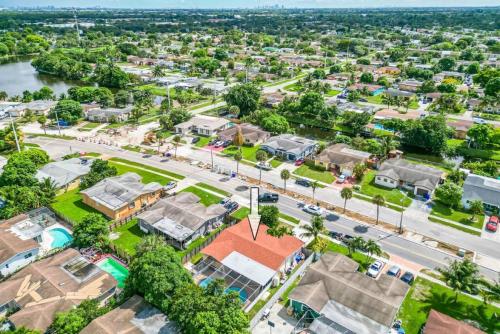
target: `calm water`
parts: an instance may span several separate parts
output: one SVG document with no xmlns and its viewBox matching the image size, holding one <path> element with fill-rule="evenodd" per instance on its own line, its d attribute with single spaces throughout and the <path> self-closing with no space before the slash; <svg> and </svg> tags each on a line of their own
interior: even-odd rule
<svg viewBox="0 0 500 334">
<path fill-rule="evenodd" d="M 34 91 L 38 90 L 44 86 L 48 86 L 58 95 L 62 93 L 66 93 L 68 88 L 77 85 L 77 82 L 65 81 L 52 76 L 38 74 L 35 69 L 31 65 L 31 58 L 12 58 L 1 62 L 0 63 L 0 91 L 6 91 L 9 96 L 21 95 L 24 90 Z"/>
</svg>

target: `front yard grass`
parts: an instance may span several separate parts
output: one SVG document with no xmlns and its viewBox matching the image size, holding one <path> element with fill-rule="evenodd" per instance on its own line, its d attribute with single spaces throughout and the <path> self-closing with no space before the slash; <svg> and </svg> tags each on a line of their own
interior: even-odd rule
<svg viewBox="0 0 500 334">
<path fill-rule="evenodd" d="M 468 228 L 464 226 L 463 227 L 460 225 L 456 225 L 443 220 L 442 219 L 431 216 L 428 217 L 429 221 L 447 226 L 452 228 L 457 229 L 466 233 L 477 236 L 481 236 L 481 232 L 474 230 Z"/>
<path fill-rule="evenodd" d="M 455 303 L 455 293 L 449 288 L 422 278 L 417 278 L 407 294 L 399 311 L 397 318 L 402 320 L 402 326 L 405 330 L 407 334 L 418 334 L 425 323 L 431 308 L 448 315 L 458 320 L 471 320 L 479 324 L 484 331 L 488 333 L 494 333 L 500 329 L 500 323 L 498 320 L 498 314 L 500 314 L 500 309 L 491 305 L 486 305 L 480 300 L 475 299 L 460 293 Z"/>
<path fill-rule="evenodd" d="M 82 221 L 84 217 L 88 214 L 92 213 L 96 213 L 101 215 L 107 219 L 103 214 L 91 207 L 83 203 L 82 195 L 78 193 L 80 189 L 76 188 L 55 197 L 55 201 L 51 204 L 51 208 L 57 213 L 62 216 L 75 223 Z"/>
<path fill-rule="evenodd" d="M 88 123 L 78 129 L 78 131 L 90 131 L 101 125 L 101 123 L 89 122 Z"/>
<path fill-rule="evenodd" d="M 180 180 L 184 179 L 186 177 L 185 176 L 175 173 L 162 169 L 150 166 L 145 165 L 137 162 L 131 161 L 125 159 L 114 157 L 108 160 L 110 161 L 119 162 L 128 165 L 146 169 L 159 173 L 163 174 L 170 178 L 174 178 Z"/>
<path fill-rule="evenodd" d="M 242 146 L 241 149 L 243 159 L 248 160 L 253 162 L 257 162 L 256 156 L 256 152 L 258 151 L 260 147 L 259 145 L 256 145 L 251 147 L 247 146 Z M 237 151 L 238 151 L 238 147 L 236 146 L 231 145 L 222 151 L 222 153 L 223 153 L 230 156 L 234 156 Z"/>
<path fill-rule="evenodd" d="M 202 182 L 200 182 L 196 184 L 197 187 L 206 189 L 207 190 L 214 192 L 221 195 L 225 197 L 227 197 L 231 196 L 231 193 L 228 192 L 220 189 L 218 188 Z"/>
<path fill-rule="evenodd" d="M 122 250 L 131 256 L 134 256 L 136 253 L 136 247 L 141 241 L 145 233 L 141 231 L 136 217 L 125 224 L 114 229 L 112 233 L 119 233 L 119 237 L 116 239 L 111 241 L 116 247 Z"/>
<path fill-rule="evenodd" d="M 197 136 L 201 139 L 193 146 L 197 147 L 201 147 L 200 148 L 205 146 L 209 143 L 212 138 L 211 137 Z"/>
<path fill-rule="evenodd" d="M 168 182 L 173 181 L 173 179 L 163 176 L 141 169 L 130 166 L 117 163 L 111 161 L 108 165 L 116 167 L 119 175 L 129 172 L 133 172 L 141 176 L 142 180 L 142 183 L 146 184 L 152 182 L 157 182 L 163 185 L 167 184 Z"/>
<path fill-rule="evenodd" d="M 194 186 L 190 186 L 182 190 L 182 192 L 190 192 L 196 195 L 200 198 L 200 203 L 208 207 L 209 206 L 213 204 L 218 204 L 222 199 L 223 198 L 214 195 Z"/>
<path fill-rule="evenodd" d="M 237 211 L 233 212 L 230 216 L 231 217 L 238 220 L 239 221 L 247 217 L 250 212 L 250 209 L 246 207 L 240 207 Z"/>
<path fill-rule="evenodd" d="M 372 197 L 378 194 L 384 196 L 386 201 L 399 206 L 401 205 L 401 199 L 403 199 L 402 203 L 404 207 L 408 207 L 411 204 L 412 200 L 397 189 L 392 189 L 383 187 L 375 184 L 374 181 L 376 173 L 375 171 L 370 171 L 365 174 L 361 183 L 361 188 L 359 192 Z"/>
<path fill-rule="evenodd" d="M 331 172 L 318 169 L 308 166 L 305 164 L 294 170 L 294 174 L 311 179 L 319 181 L 325 183 L 330 184 L 334 182 L 335 178 Z"/>
<path fill-rule="evenodd" d="M 432 215 L 457 222 L 466 226 L 473 227 L 480 229 L 482 229 L 485 216 L 483 214 L 479 215 L 475 215 L 475 220 L 473 223 L 470 219 L 472 214 L 463 210 L 457 210 L 450 208 L 438 201 L 434 201 L 432 209 L 431 214 Z"/>
</svg>

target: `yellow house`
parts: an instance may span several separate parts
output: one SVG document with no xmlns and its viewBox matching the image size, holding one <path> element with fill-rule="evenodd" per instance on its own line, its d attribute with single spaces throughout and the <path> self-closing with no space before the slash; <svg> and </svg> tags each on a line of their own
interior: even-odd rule
<svg viewBox="0 0 500 334">
<path fill-rule="evenodd" d="M 153 204 L 160 199 L 163 189 L 159 183 L 155 182 L 144 184 L 141 181 L 141 177 L 135 173 L 129 172 L 122 175 L 105 179 L 88 189 L 81 191 L 84 203 L 101 212 L 111 219 L 119 221 L 127 218 L 144 208 Z"/>
</svg>

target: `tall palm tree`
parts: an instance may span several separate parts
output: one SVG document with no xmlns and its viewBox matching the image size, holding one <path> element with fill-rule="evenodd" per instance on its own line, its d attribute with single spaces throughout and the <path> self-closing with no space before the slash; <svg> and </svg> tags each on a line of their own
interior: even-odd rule
<svg viewBox="0 0 500 334">
<path fill-rule="evenodd" d="M 303 225 L 302 227 L 304 231 L 301 235 L 303 237 L 309 238 L 313 238 L 313 243 L 316 243 L 320 234 L 326 231 L 326 229 L 324 225 L 324 221 L 323 217 L 319 216 L 314 216 L 311 220 L 310 224 Z"/>
<path fill-rule="evenodd" d="M 377 213 L 376 224 L 378 224 L 379 218 L 379 210 L 380 206 L 385 204 L 385 199 L 383 195 L 377 194 L 372 199 L 372 203 L 377 205 Z"/>
<path fill-rule="evenodd" d="M 491 283 L 485 279 L 481 279 L 480 282 L 480 289 L 479 293 L 483 299 L 483 303 L 486 304 L 490 303 L 492 301 L 498 302 L 500 299 L 500 283 L 497 281 L 493 283 Z"/>
<path fill-rule="evenodd" d="M 290 177 L 290 171 L 286 169 L 284 169 L 280 172 L 280 176 L 281 178 L 284 182 L 284 190 L 286 193 L 286 185 L 287 181 Z"/>
<path fill-rule="evenodd" d="M 472 215 L 470 219 L 473 223 L 475 219 L 475 216 L 480 214 L 483 213 L 484 210 L 483 203 L 481 200 L 474 200 L 469 203 L 469 210 L 472 214 Z"/>
<path fill-rule="evenodd" d="M 163 68 L 161 66 L 157 65 L 153 68 L 152 73 L 153 78 L 158 78 L 164 76 L 165 72 Z"/>
<path fill-rule="evenodd" d="M 0 91 L 0 101 L 3 101 L 7 100 L 8 96 L 8 94 L 4 91 Z"/>
<path fill-rule="evenodd" d="M 361 237 L 355 237 L 351 239 L 347 242 L 349 256 L 351 256 L 358 250 L 364 249 L 365 247 L 365 242 L 363 238 Z"/>
<path fill-rule="evenodd" d="M 241 151 L 237 151 L 234 155 L 234 157 L 233 157 L 237 164 L 237 169 L 236 174 L 240 173 L 239 172 L 239 164 L 242 159 L 242 155 Z"/>
<path fill-rule="evenodd" d="M 344 207 L 343 211 L 345 214 L 346 208 L 347 200 L 351 199 L 353 197 L 353 193 L 351 188 L 346 187 L 341 190 L 341 196 L 344 200 Z"/>
<path fill-rule="evenodd" d="M 396 148 L 399 144 L 398 142 L 394 140 L 392 135 L 388 135 L 381 138 L 380 142 L 384 156 L 385 157 L 387 157 L 390 151 L 396 149 Z"/>
<path fill-rule="evenodd" d="M 319 182 L 315 180 L 311 183 L 312 195 L 312 199 L 314 203 L 315 197 L 315 192 L 316 190 L 319 186 Z"/>
<path fill-rule="evenodd" d="M 172 140 L 174 143 L 175 149 L 175 153 L 174 157 L 176 158 L 177 150 L 179 144 L 181 140 L 181 137 L 179 135 L 175 135 Z"/>
<path fill-rule="evenodd" d="M 387 104 L 388 109 L 390 109 L 390 105 L 392 104 L 393 100 L 391 96 L 389 94 L 385 93 L 384 93 L 381 98 L 382 103 Z"/>
<path fill-rule="evenodd" d="M 261 163 L 266 161 L 268 157 L 266 152 L 262 150 L 260 150 L 256 152 L 256 160 Z M 261 182 L 262 172 L 262 168 L 259 168 L 259 185 Z"/>
<path fill-rule="evenodd" d="M 51 199 L 55 197 L 57 189 L 57 185 L 55 181 L 53 179 L 49 178 L 43 178 L 41 182 L 40 183 L 40 189 L 46 198 L 51 198 Z"/>
<path fill-rule="evenodd" d="M 160 148 L 163 143 L 165 138 L 166 138 L 166 134 L 163 131 L 159 130 L 160 131 L 156 131 L 155 136 L 158 143 L 158 144 L 157 152 L 159 153 L 160 152 Z"/>
<path fill-rule="evenodd" d="M 437 269 L 442 275 L 445 282 L 455 293 L 455 302 L 457 302 L 459 290 L 470 294 L 474 294 L 478 292 L 478 286 L 480 282 L 479 270 L 477 264 L 468 259 L 456 260 L 450 263 L 450 265 L 446 268 L 439 268 Z"/>
<path fill-rule="evenodd" d="M 245 82 L 248 82 L 248 72 L 251 66 L 255 63 L 255 59 L 254 59 L 251 57 L 246 57 L 244 61 L 246 71 L 246 75 Z"/>
<path fill-rule="evenodd" d="M 370 239 L 365 243 L 365 244 L 364 250 L 366 251 L 368 255 L 368 259 L 372 259 L 372 255 L 376 255 L 378 256 L 382 255 L 382 251 L 379 245 L 374 240 Z"/>
</svg>

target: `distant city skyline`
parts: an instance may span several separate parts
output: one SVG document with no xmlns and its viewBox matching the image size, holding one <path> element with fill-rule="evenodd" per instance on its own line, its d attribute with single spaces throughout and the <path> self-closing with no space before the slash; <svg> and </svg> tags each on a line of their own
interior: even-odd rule
<svg viewBox="0 0 500 334">
<path fill-rule="evenodd" d="M 390 0 L 259 0 L 250 2 L 245 0 L 150 0 L 145 2 L 130 0 L 17 0 L 0 0 L 0 7 L 30 7 L 43 6 L 66 7 L 93 7 L 98 6 L 108 8 L 169 8 L 173 9 L 190 8 L 252 8 L 277 5 L 289 8 L 368 8 L 395 7 L 468 7 L 491 6 L 499 6 L 498 0 L 463 0 L 459 1 L 449 0 L 433 1 L 435 0 L 408 0 L 404 1 Z"/>
</svg>

